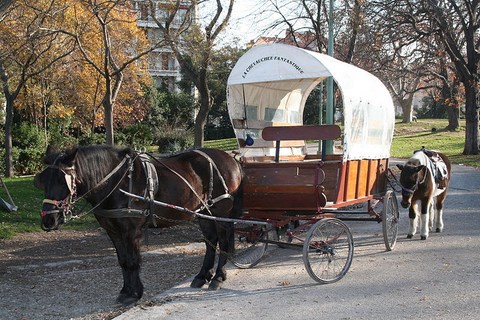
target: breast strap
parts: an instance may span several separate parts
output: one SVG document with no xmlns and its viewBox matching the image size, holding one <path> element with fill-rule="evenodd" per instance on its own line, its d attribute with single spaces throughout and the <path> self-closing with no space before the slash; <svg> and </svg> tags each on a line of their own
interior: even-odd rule
<svg viewBox="0 0 480 320">
<path fill-rule="evenodd" d="M 216 203 L 224 199 L 232 199 L 233 201 L 233 196 L 230 194 L 224 178 L 221 173 L 213 159 L 204 152 L 200 150 L 192 150 L 201 155 L 208 161 L 209 165 L 210 180 L 209 181 L 209 190 L 206 205 L 207 209 L 211 207 Z M 225 193 L 213 199 L 214 170 L 217 175 L 219 179 L 222 184 Z M 197 210 L 198 212 L 202 211 L 206 207 L 202 207 Z"/>
</svg>

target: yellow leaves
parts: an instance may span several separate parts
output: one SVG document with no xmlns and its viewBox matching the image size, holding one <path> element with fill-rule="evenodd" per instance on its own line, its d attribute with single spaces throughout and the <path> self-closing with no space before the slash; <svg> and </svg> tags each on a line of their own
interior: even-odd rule
<svg viewBox="0 0 480 320">
<path fill-rule="evenodd" d="M 76 22 L 73 29 L 69 31 L 77 35 L 79 40 L 79 44 L 92 62 L 98 66 L 103 66 L 105 59 L 105 54 L 110 53 L 110 58 L 117 64 L 132 56 L 136 53 L 144 50 L 148 44 L 145 33 L 137 27 L 136 20 L 136 12 L 132 10 L 127 6 L 118 4 L 114 1 L 107 1 L 99 3 L 88 1 L 79 1 L 69 0 Z"/>
<path fill-rule="evenodd" d="M 136 13 L 132 8 L 132 1 L 122 0 L 115 1 L 111 0 L 16 0 L 10 7 L 8 12 L 0 24 L 0 55 L 4 60 L 10 78 L 8 82 L 12 87 L 21 82 L 22 66 L 28 61 L 33 62 L 26 73 L 33 74 L 25 83 L 15 104 L 18 108 L 22 108 L 22 115 L 40 118 L 72 119 L 89 127 L 95 122 L 99 124 L 103 124 L 102 104 L 109 85 L 113 89 L 115 78 L 114 74 L 137 54 L 146 50 L 149 45 L 144 31 L 136 26 Z M 119 96 L 115 98 L 114 114 L 119 118 L 114 120 L 120 125 L 126 122 L 142 118 L 145 113 L 141 106 L 141 83 L 152 81 L 144 74 L 146 57 L 122 69 L 123 81 Z M 76 50 L 63 57 L 73 45 L 76 40 Z M 61 56 L 61 60 L 52 63 L 52 59 Z M 110 77 L 107 82 L 105 75 Z"/>
<path fill-rule="evenodd" d="M 76 110 L 72 107 L 66 106 L 58 104 L 55 104 L 49 107 L 49 116 L 52 118 L 62 119 L 66 119 L 70 118 L 74 115 L 75 111 Z"/>
</svg>

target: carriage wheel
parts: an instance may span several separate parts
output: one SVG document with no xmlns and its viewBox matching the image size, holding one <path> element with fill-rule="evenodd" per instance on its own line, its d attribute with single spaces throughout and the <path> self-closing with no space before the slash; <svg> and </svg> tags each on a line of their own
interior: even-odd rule
<svg viewBox="0 0 480 320">
<path fill-rule="evenodd" d="M 398 204 L 396 196 L 393 190 L 387 190 L 387 191 L 383 199 L 382 222 L 384 240 L 387 252 L 393 250 L 397 240 L 399 213 Z"/>
<path fill-rule="evenodd" d="M 347 273 L 352 262 L 354 249 L 353 238 L 348 226 L 340 220 L 335 218 L 326 218 L 319 221 L 312 226 L 307 234 L 303 248 L 303 260 L 307 271 L 311 278 L 318 282 L 323 284 L 335 282 L 339 280 Z"/>
<path fill-rule="evenodd" d="M 267 248 L 268 233 L 264 225 L 257 225 L 249 223 L 237 222 L 234 227 L 234 233 L 235 237 L 234 246 L 234 252 L 230 259 L 235 266 L 239 268 L 249 268 L 255 266 L 263 256 Z"/>
</svg>

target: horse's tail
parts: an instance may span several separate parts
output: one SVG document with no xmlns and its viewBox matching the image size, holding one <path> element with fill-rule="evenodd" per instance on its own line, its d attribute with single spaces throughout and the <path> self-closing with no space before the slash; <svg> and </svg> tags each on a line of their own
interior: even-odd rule
<svg viewBox="0 0 480 320">
<path fill-rule="evenodd" d="M 233 195 L 233 202 L 232 213 L 231 217 L 234 218 L 239 218 L 242 216 L 243 212 L 243 200 L 244 194 L 243 187 L 244 183 L 243 182 L 243 177 L 241 182 L 238 188 Z"/>
<path fill-rule="evenodd" d="M 231 195 L 233 195 L 233 199 L 232 218 L 238 218 L 242 216 L 243 212 L 244 187 L 244 180 L 245 174 L 243 168 L 243 167 L 240 162 L 236 159 L 234 159 L 237 165 L 238 169 L 240 173 L 240 180 L 241 178 L 240 184 L 236 191 Z"/>
</svg>

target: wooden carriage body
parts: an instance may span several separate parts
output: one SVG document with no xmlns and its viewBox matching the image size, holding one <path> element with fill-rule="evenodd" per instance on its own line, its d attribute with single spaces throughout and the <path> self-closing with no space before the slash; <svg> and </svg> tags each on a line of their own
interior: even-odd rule
<svg viewBox="0 0 480 320">
<path fill-rule="evenodd" d="M 369 159 L 353 159 L 344 161 L 341 154 L 324 155 L 308 155 L 303 158 L 297 156 L 280 158 L 278 162 L 273 159 L 264 158 L 250 159 L 243 159 L 243 166 L 245 173 L 244 196 L 244 207 L 246 216 L 256 218 L 282 221 L 291 219 L 295 215 L 305 215 L 320 214 L 351 205 L 365 202 L 382 197 L 387 189 L 386 178 L 389 158 Z"/>
<path fill-rule="evenodd" d="M 386 177 L 394 124 L 394 107 L 388 91 L 380 81 L 368 72 L 325 55 L 282 44 L 271 44 L 252 48 L 239 60 L 230 75 L 227 88 L 229 112 L 238 142 L 240 157 L 245 172 L 244 195 L 245 215 L 255 218 L 280 220 L 297 214 L 318 214 L 380 197 L 386 192 Z M 308 95 L 322 81 L 331 76 L 335 80 L 342 94 L 343 108 L 343 131 L 338 125 L 327 125 L 309 126 L 303 125 L 303 112 Z M 337 146 L 332 154 L 326 154 L 317 149 L 310 152 L 311 146 L 332 139 Z"/>
</svg>

